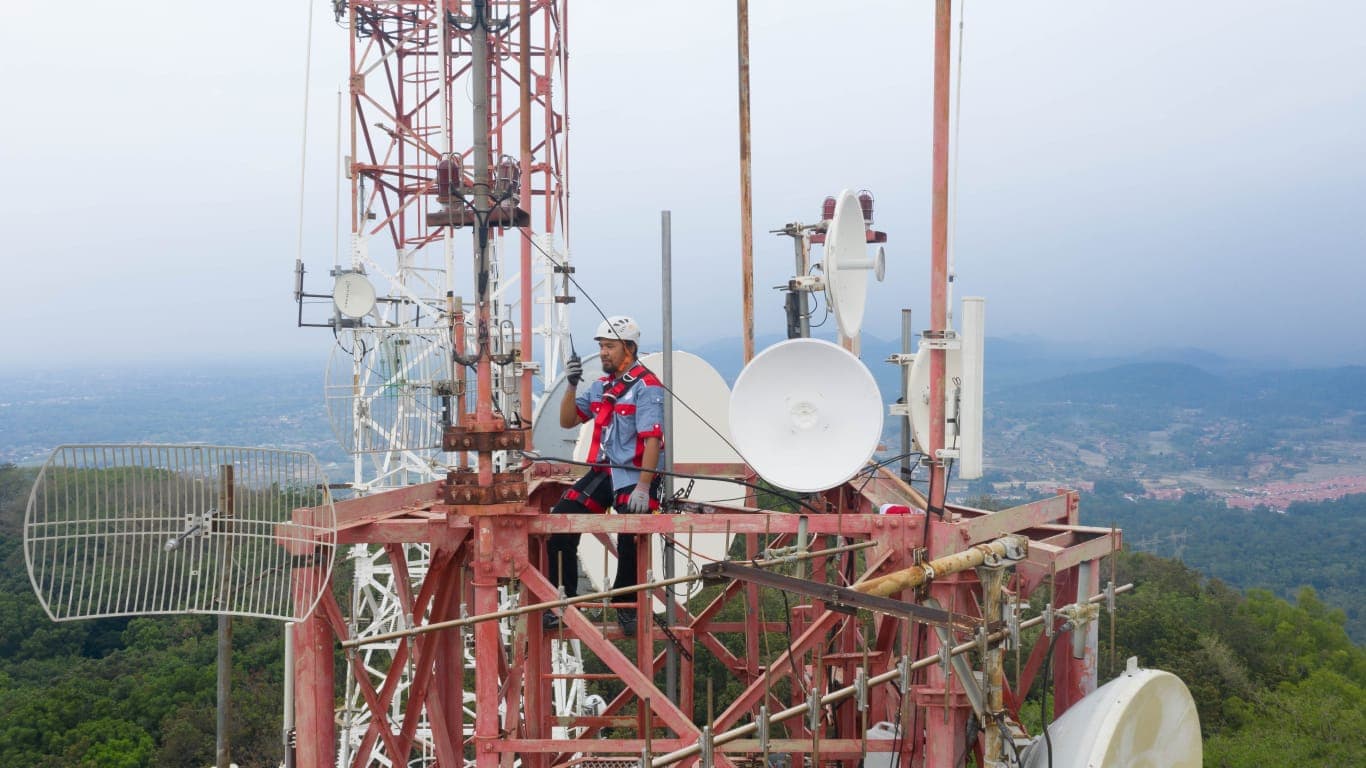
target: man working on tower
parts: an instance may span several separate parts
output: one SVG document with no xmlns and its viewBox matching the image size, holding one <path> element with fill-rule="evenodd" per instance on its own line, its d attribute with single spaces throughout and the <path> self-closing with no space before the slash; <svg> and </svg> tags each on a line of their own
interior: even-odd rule
<svg viewBox="0 0 1366 768">
<path fill-rule="evenodd" d="M 658 510 L 661 478 L 656 472 L 663 458 L 664 389 L 660 381 L 637 360 L 640 329 L 632 318 L 615 315 L 599 325 L 595 335 L 604 374 L 584 391 L 576 390 L 584 372 L 576 354 L 565 364 L 570 385 L 560 405 L 560 425 L 567 429 L 591 420 L 594 426 L 588 462 L 594 465 L 552 508 L 552 513 L 603 513 L 613 506 L 621 514 L 644 514 Z M 547 548 L 550 583 L 563 588 L 567 597 L 577 596 L 579 533 L 559 533 L 550 535 Z M 612 589 L 637 585 L 637 536 L 620 533 L 617 538 L 618 566 Z M 616 616 L 625 636 L 635 635 L 636 609 L 619 609 Z M 542 624 L 548 628 L 559 627 L 559 617 L 547 611 Z M 614 602 L 624 603 L 644 599 L 635 594 L 617 597 Z"/>
</svg>

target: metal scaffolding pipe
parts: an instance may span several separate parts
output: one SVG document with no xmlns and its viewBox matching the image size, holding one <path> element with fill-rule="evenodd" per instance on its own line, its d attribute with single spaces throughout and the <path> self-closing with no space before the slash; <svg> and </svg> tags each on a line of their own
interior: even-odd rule
<svg viewBox="0 0 1366 768">
<path fill-rule="evenodd" d="M 895 668 L 867 679 L 866 683 L 852 685 L 829 692 L 818 699 L 821 707 L 853 696 L 864 686 L 869 687 L 893 681 L 900 677 L 902 672 L 898 663 Z M 651 768 L 659 768 L 700 754 L 701 744 L 695 744 L 652 759 L 650 763 Z M 759 723 L 752 722 L 714 735 L 711 740 L 713 748 L 757 732 Z M 780 721 L 809 712 L 812 704 L 808 701 L 768 715 L 769 722 L 776 720 Z M 976 638 L 954 646 L 950 651 L 950 656 L 957 656 L 980 647 L 980 640 Z M 940 656 L 936 654 L 918 660 L 910 664 L 910 671 L 919 670 L 940 662 Z M 1038 625 L 1048 617 L 1045 613 L 1020 623 L 1019 628 L 1024 629 Z M 988 642 L 999 642 L 1011 633 L 1007 628 L 988 635 Z M 1105 593 L 1089 598 L 1088 605 L 1107 599 Z M 1115 594 L 1126 592 L 1133 588 L 1133 583 L 1115 588 Z"/>
<path fill-rule="evenodd" d="M 1027 539 L 1013 534 L 982 544 L 976 545 L 972 548 L 853 585 L 853 589 L 868 594 L 887 597 L 907 589 L 915 588 L 940 576 L 959 572 L 983 565 L 990 558 L 1003 558 L 1014 548 L 1020 553 L 1027 553 Z"/>
<path fill-rule="evenodd" d="M 438 630 L 468 626 L 487 621 L 516 617 L 524 614 L 607 599 L 699 580 L 704 577 L 700 574 L 692 574 L 635 585 L 508 609 L 479 614 L 462 618 L 432 623 L 403 630 L 342 641 L 340 647 L 349 648 L 417 635 Z M 847 545 L 777 558 L 771 560 L 745 561 L 751 565 L 760 567 L 802 560 L 875 546 L 875 542 L 864 542 L 856 544 Z"/>
</svg>

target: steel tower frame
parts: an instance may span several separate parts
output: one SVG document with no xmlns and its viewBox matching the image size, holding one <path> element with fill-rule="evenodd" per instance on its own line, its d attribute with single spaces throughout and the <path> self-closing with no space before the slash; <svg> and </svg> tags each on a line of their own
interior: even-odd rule
<svg viewBox="0 0 1366 768">
<path fill-rule="evenodd" d="M 370 449 L 354 453 L 352 486 L 363 496 L 437 478 L 452 458 L 437 445 L 403 443 L 413 430 L 377 421 L 372 393 L 363 386 L 375 376 L 361 357 L 362 341 L 386 334 L 451 346 L 454 337 L 465 336 L 472 353 L 475 327 L 454 328 L 452 317 L 461 315 L 469 304 L 458 293 L 473 293 L 471 276 L 457 273 L 459 243 L 454 228 L 430 222 L 445 208 L 436 188 L 439 162 L 452 155 L 470 165 L 477 140 L 458 106 L 472 86 L 473 48 L 460 20 L 469 18 L 473 3 L 453 1 L 372 0 L 333 4 L 349 31 L 349 97 L 350 267 L 389 284 L 393 300 L 379 302 L 374 327 L 337 330 L 355 353 L 352 429 L 369 431 L 351 442 Z M 510 155 L 519 170 L 517 207 L 531 217 L 520 230 L 498 229 L 491 243 L 495 258 L 491 278 L 499 350 L 526 350 L 522 359 L 498 369 L 495 398 L 504 412 L 530 417 L 537 371 L 553 382 L 568 335 L 568 305 L 556 296 L 554 275 L 567 264 L 567 139 L 563 2 L 498 0 L 488 4 L 507 25 L 489 38 L 491 118 L 487 133 L 492 162 Z M 417 541 L 407 546 L 384 548 L 359 542 L 348 549 L 353 575 L 348 616 L 350 636 L 364 638 L 423 620 L 405 611 L 404 597 L 425 579 L 430 547 Z M 396 690 L 389 715 L 406 700 L 410 671 L 395 661 L 393 644 L 375 643 L 360 648 L 361 669 Z M 362 747 L 350 734 L 365 729 L 372 712 L 361 699 L 362 687 L 349 680 L 342 709 L 341 757 L 348 763 Z M 399 415 L 410 420 L 433 420 L 434 412 L 409 407 Z M 463 394 L 465 378 L 451 365 L 452 389 Z M 380 764 L 393 764 L 382 748 L 371 755 Z M 430 741 L 425 721 L 415 731 L 421 741 Z M 540 355 L 531 355 L 534 336 L 542 340 Z M 348 388 L 330 385 L 329 399 Z"/>
<path fill-rule="evenodd" d="M 1082 527 L 1075 491 L 994 513 L 944 503 L 943 427 L 931 431 L 929 494 L 920 494 L 893 471 L 875 467 L 837 488 L 803 498 L 791 512 L 762 509 L 754 492 L 741 505 L 681 503 L 670 515 L 547 515 L 578 468 L 544 463 L 496 468 L 494 454 L 526 447 L 528 435 L 493 410 L 492 349 L 465 344 L 462 307 L 452 313 L 461 369 L 479 374 L 473 411 L 462 401 L 443 432 L 443 445 L 477 457 L 473 465 L 461 460 L 441 479 L 340 502 L 336 506 L 338 543 L 385 548 L 395 569 L 398 603 L 414 626 L 369 638 L 356 637 L 332 590 L 325 588 L 316 611 L 294 628 L 296 766 L 326 768 L 336 762 L 335 647 L 345 648 L 344 668 L 370 713 L 360 745 L 344 764 L 369 766 L 377 743 L 393 765 L 432 754 L 440 766 L 547 768 L 580 758 L 595 766 L 767 764 L 771 752 L 789 753 L 791 760 L 853 768 L 869 754 L 896 755 L 899 766 L 953 766 L 974 715 L 984 728 L 977 763 L 1004 764 L 1005 743 L 1019 739 L 1019 708 L 1045 661 L 1054 668 L 1054 713 L 1066 710 L 1096 687 L 1098 604 L 1118 590 L 1100 591 L 1099 562 L 1121 548 L 1118 530 Z M 743 557 L 717 564 L 709 573 L 722 584 L 706 605 L 678 603 L 669 583 L 651 580 L 650 547 L 640 547 L 638 594 L 675 603 L 676 625 L 657 628 L 650 598 L 636 600 L 638 635 L 633 638 L 562 598 L 549 578 L 544 538 L 569 531 L 597 536 L 729 534 L 742 541 Z M 942 419 L 943 351 L 953 340 L 944 316 L 941 158 L 946 156 L 945 116 L 949 0 L 937 0 L 933 294 L 932 326 L 921 349 L 935 360 L 930 402 Z M 601 713 L 561 716 L 554 711 L 554 687 L 568 677 L 552 667 L 553 643 L 561 637 L 579 641 L 609 672 L 573 676 L 600 682 L 612 696 Z M 697 721 L 696 653 L 710 653 L 742 691 Z M 451 21 L 421 16 L 428 3 L 353 3 L 353 21 L 382 6 L 396 12 L 394 41 L 411 40 Z M 373 162 L 352 164 L 409 206 L 421 207 L 430 179 Z M 679 464 L 677 472 L 758 481 L 746 465 Z M 783 589 L 801 603 L 779 617 L 764 616 L 760 587 Z M 375 676 L 357 651 L 368 642 L 392 642 L 388 671 Z M 424 131 L 407 124 L 392 132 L 394 154 L 431 146 Z M 677 701 L 663 688 L 668 647 L 681 651 Z M 405 548 L 424 545 L 428 568 L 420 578 L 406 570 Z M 1029 647 L 1027 660 L 1012 682 L 1004 673 L 1005 650 Z M 806 578 L 781 577 L 758 566 L 804 562 Z M 536 9 L 563 22 L 562 5 L 521 1 L 523 15 Z M 296 571 L 296 600 L 312 600 L 316 594 L 303 568 Z M 1047 604 L 1041 616 L 1021 622 L 1020 607 L 1033 597 Z M 479 296 L 474 315 L 486 323 L 497 292 Z M 869 722 L 888 722 L 896 736 L 870 739 Z M 563 629 L 546 630 L 539 619 L 546 609 L 562 616 Z M 761 649 L 765 633 L 787 636 L 777 653 Z M 1056 643 L 1063 616 L 1074 627 L 1070 643 Z M 393 207 L 379 226 L 402 233 Z M 446 5 L 459 16 L 476 3 Z M 497 32 L 490 32 L 489 51 L 500 51 Z M 1035 638 L 1022 631 L 1033 624 L 1045 625 Z M 450 243 L 450 231 L 424 241 Z M 357 100 L 370 99 L 352 79 Z M 907 514 L 878 514 L 890 505 Z"/>
</svg>

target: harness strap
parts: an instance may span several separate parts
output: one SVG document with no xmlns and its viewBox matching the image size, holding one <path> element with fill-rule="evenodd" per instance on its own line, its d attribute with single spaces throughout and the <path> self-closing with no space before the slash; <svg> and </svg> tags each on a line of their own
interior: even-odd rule
<svg viewBox="0 0 1366 768">
<path fill-rule="evenodd" d="M 601 401 L 592 405 L 594 413 L 594 425 L 591 446 L 587 461 L 596 464 L 602 452 L 601 448 L 603 432 L 610 423 L 614 413 L 616 401 L 633 387 L 641 377 L 649 371 L 638 361 L 627 373 L 614 381 L 610 387 L 606 388 Z"/>
</svg>

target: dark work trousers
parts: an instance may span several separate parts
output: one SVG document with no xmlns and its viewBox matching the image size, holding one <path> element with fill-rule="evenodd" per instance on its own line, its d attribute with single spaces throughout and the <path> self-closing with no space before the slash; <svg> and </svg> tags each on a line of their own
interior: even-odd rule
<svg viewBox="0 0 1366 768">
<path fill-rule="evenodd" d="M 611 479 L 609 470 L 593 469 L 574 484 L 550 510 L 557 514 L 604 514 L 609 506 L 614 506 L 618 514 L 628 514 L 627 501 L 634 490 L 634 485 L 625 487 L 613 494 L 611 490 Z M 576 597 L 579 578 L 578 553 L 581 533 L 556 533 L 549 536 L 547 544 L 549 579 L 552 585 L 563 588 L 567 597 Z M 636 586 L 638 565 L 637 536 L 622 534 L 617 536 L 616 546 L 618 559 L 617 571 L 611 589 Z M 656 475 L 651 485 L 651 509 L 657 509 L 662 478 Z M 613 602 L 635 602 L 635 596 L 629 594 L 615 597 Z"/>
</svg>

